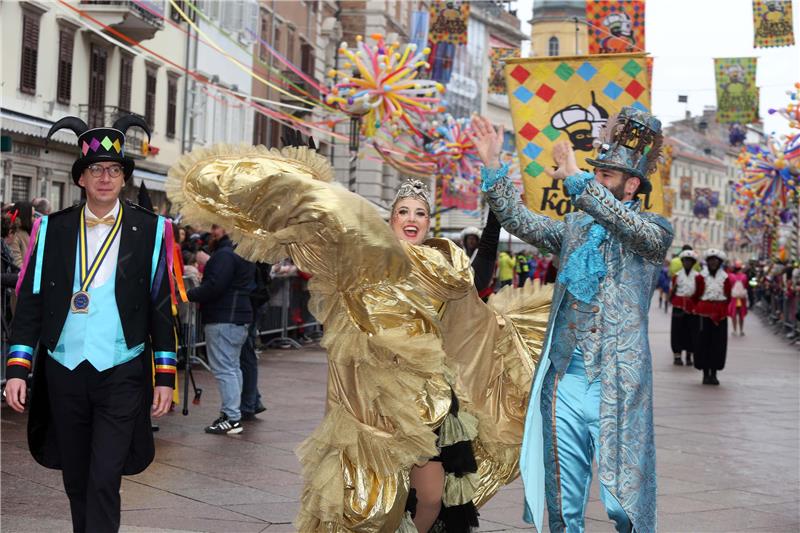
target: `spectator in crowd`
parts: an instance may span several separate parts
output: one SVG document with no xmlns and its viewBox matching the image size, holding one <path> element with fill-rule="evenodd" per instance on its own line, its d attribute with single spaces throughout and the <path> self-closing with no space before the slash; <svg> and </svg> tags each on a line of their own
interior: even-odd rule
<svg viewBox="0 0 800 533">
<path fill-rule="evenodd" d="M 657 289 L 659 296 L 659 310 L 663 303 L 664 312 L 667 313 L 669 309 L 670 301 L 670 286 L 671 278 L 669 274 L 669 261 L 666 261 L 660 270 L 657 282 Z"/>
<path fill-rule="evenodd" d="M 8 214 L 3 214 L 2 219 L 2 240 L 0 240 L 1 256 L 2 288 L 5 289 L 7 288 L 14 289 L 16 285 L 20 269 L 14 264 L 11 252 L 8 243 L 13 242 L 15 230 L 12 223 L 11 218 Z M 4 304 L 9 300 L 4 297 Z"/>
<path fill-rule="evenodd" d="M 463 229 L 460 234 L 461 242 L 466 254 L 472 262 L 478 251 L 478 247 L 481 235 L 481 231 L 475 227 L 470 226 Z"/>
<path fill-rule="evenodd" d="M 34 209 L 34 216 L 37 218 L 43 216 L 49 215 L 51 212 L 51 207 L 50 202 L 45 198 L 41 197 L 33 200 L 32 204 Z"/>
<path fill-rule="evenodd" d="M 505 286 L 510 285 L 513 283 L 515 261 L 506 251 L 500 251 L 498 259 L 498 278 L 501 288 Z"/>
<path fill-rule="evenodd" d="M 732 319 L 733 329 L 733 336 L 737 335 L 744 336 L 743 326 L 748 307 L 748 291 L 749 281 L 747 276 L 743 269 L 743 265 L 741 261 L 737 260 L 734 264 L 732 271 L 729 275 L 731 286 L 731 299 L 729 307 L 729 315 Z"/>
<path fill-rule="evenodd" d="M 269 299 L 271 265 L 260 263 L 255 263 L 254 274 L 254 289 L 250 296 L 253 313 L 253 320 L 248 329 L 248 336 L 241 350 L 240 359 L 240 364 L 243 380 L 241 400 L 241 410 L 243 421 L 255 420 L 256 415 L 267 410 L 261 401 L 261 395 L 258 388 L 258 358 L 256 352 L 256 343 L 259 325 L 263 310 Z"/>
<path fill-rule="evenodd" d="M 254 288 L 254 265 L 236 254 L 233 245 L 224 228 L 214 225 L 211 231 L 211 255 L 204 271 L 201 285 L 187 292 L 190 301 L 199 303 L 205 335 L 207 352 L 210 366 L 219 386 L 222 406 L 220 416 L 204 430 L 213 434 L 237 434 L 242 432 L 240 404 L 242 391 L 242 374 L 240 366 L 241 349 L 247 337 L 248 325 L 254 320 L 249 295 Z"/>
<path fill-rule="evenodd" d="M 515 271 L 517 278 L 517 286 L 521 287 L 525 285 L 525 283 L 529 277 L 529 259 L 523 251 L 517 253 L 515 260 Z"/>
<path fill-rule="evenodd" d="M 194 286 L 200 285 L 201 280 L 201 274 L 197 267 L 196 253 L 188 251 L 183 251 L 182 255 L 184 266 L 184 276 L 189 278 Z"/>
<path fill-rule="evenodd" d="M 18 268 L 22 268 L 23 263 L 27 253 L 34 217 L 34 209 L 31 202 L 25 202 L 21 201 L 14 204 L 10 209 L 10 211 L 16 219 L 16 230 L 14 234 L 14 238 L 9 245 L 11 252 L 14 264 Z"/>
</svg>

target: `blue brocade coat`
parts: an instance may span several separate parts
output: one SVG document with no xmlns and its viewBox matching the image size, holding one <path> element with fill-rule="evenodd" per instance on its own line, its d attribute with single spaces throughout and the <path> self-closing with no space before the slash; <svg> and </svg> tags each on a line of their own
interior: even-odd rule
<svg viewBox="0 0 800 533">
<path fill-rule="evenodd" d="M 648 335 L 648 314 L 659 271 L 673 239 L 673 230 L 668 221 L 659 215 L 639 212 L 639 204 L 629 209 L 593 178 L 571 201 L 580 210 L 567 215 L 562 222 L 528 211 L 510 179 L 504 177 L 487 188 L 486 199 L 504 228 L 524 241 L 557 254 L 561 268 L 568 264 L 569 257 L 586 239 L 593 221 L 607 229 L 608 237 L 596 252 L 602 254 L 607 271 L 594 298 L 587 304 L 577 302 L 560 282 L 556 282 L 544 351 L 548 356 L 538 368 L 531 395 L 521 456 L 521 471 L 525 487 L 525 518 L 542 531 L 545 469 L 554 467 L 543 463 L 541 416 L 540 406 L 542 381 L 551 363 L 562 376 L 577 345 L 583 351 L 589 381 L 596 376 L 601 380 L 599 478 L 628 514 L 637 533 L 648 533 L 656 530 L 656 489 L 652 405 L 652 369 Z"/>
</svg>

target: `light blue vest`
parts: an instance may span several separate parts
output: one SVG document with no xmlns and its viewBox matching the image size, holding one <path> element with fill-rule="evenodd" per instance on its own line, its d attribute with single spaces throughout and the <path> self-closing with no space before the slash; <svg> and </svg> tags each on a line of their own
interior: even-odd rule
<svg viewBox="0 0 800 533">
<path fill-rule="evenodd" d="M 96 370 L 103 371 L 131 360 L 144 351 L 144 343 L 129 349 L 125 340 L 115 296 L 115 274 L 109 280 L 99 287 L 89 287 L 90 302 L 88 313 L 77 313 L 69 312 L 55 350 L 48 352 L 50 356 L 68 369 L 73 370 L 86 359 Z M 80 290 L 80 250 L 77 250 L 73 292 Z"/>
</svg>

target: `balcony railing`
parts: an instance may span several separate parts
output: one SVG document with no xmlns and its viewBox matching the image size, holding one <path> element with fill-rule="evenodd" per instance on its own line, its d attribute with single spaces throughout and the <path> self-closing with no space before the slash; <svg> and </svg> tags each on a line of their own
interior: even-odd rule
<svg viewBox="0 0 800 533">
<path fill-rule="evenodd" d="M 161 14 L 165 13 L 167 4 L 166 0 L 136 0 L 136 2 L 128 0 L 81 0 L 81 9 L 90 13 L 101 22 L 128 36 L 137 41 L 146 40 L 152 38 L 156 32 L 162 29 L 164 24 Z"/>
<path fill-rule="evenodd" d="M 144 120 L 144 117 L 115 106 L 94 107 L 87 104 L 79 104 L 79 116 L 88 124 L 90 128 L 101 127 L 111 127 L 116 120 L 121 116 L 134 115 L 138 116 Z M 133 127 L 125 133 L 125 154 L 130 157 L 137 159 L 146 158 L 148 154 L 144 150 L 145 146 L 146 134 L 139 128 Z"/>
</svg>

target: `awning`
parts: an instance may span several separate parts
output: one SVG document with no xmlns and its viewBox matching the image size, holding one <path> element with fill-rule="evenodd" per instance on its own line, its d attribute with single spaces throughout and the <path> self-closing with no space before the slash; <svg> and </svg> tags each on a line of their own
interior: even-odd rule
<svg viewBox="0 0 800 533">
<path fill-rule="evenodd" d="M 134 186 L 139 187 L 143 180 L 148 190 L 152 190 L 164 192 L 165 188 L 166 175 L 140 169 L 134 169 L 133 175 L 132 177 Z"/>
<path fill-rule="evenodd" d="M 39 138 L 45 139 L 50 128 L 54 122 L 18 113 L 14 111 L 3 108 L 0 111 L 0 129 L 7 132 L 33 136 Z M 69 130 L 61 130 L 53 135 L 52 139 L 57 142 L 74 145 L 77 146 L 77 138 L 75 134 Z"/>
</svg>

